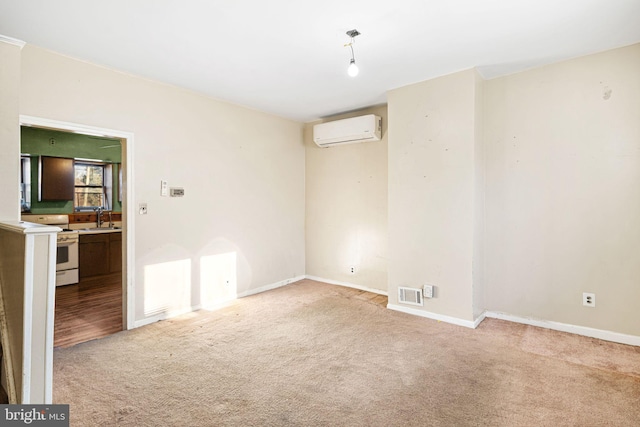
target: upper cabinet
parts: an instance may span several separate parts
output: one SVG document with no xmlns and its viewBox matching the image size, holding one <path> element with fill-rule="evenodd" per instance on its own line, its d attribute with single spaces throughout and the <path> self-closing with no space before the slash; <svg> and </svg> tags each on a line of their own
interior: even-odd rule
<svg viewBox="0 0 640 427">
<path fill-rule="evenodd" d="M 89 194 L 96 197 L 106 193 L 102 198 L 108 202 L 104 207 L 117 212 L 121 211 L 118 180 L 119 166 L 122 156 L 122 147 L 120 139 L 80 134 L 26 126 L 21 126 L 21 154 L 25 159 L 23 163 L 23 211 L 29 211 L 34 214 L 45 213 L 69 214 L 84 206 L 81 202 L 89 198 Z M 103 181 L 98 189 L 96 182 L 86 182 L 84 186 L 75 181 L 75 170 L 79 163 L 90 163 L 102 166 L 105 172 Z M 82 200 L 78 199 L 79 195 L 87 196 Z M 91 163 L 82 159 L 94 159 Z"/>
<path fill-rule="evenodd" d="M 73 200 L 74 194 L 74 160 L 70 158 L 62 158 L 56 157 L 40 156 L 39 167 L 39 201 L 69 201 Z"/>
</svg>

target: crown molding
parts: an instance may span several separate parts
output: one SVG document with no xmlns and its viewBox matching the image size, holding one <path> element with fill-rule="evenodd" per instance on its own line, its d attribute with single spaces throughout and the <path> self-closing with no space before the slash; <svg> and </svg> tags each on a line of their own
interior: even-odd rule
<svg viewBox="0 0 640 427">
<path fill-rule="evenodd" d="M 0 34 L 0 42 L 4 42 L 10 44 L 18 46 L 21 50 L 26 44 L 26 42 Z"/>
</svg>

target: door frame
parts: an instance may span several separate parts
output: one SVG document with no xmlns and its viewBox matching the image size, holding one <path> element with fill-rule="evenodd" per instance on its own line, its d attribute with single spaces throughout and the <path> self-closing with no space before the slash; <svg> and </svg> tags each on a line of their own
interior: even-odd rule
<svg viewBox="0 0 640 427">
<path fill-rule="evenodd" d="M 123 328 L 127 330 L 135 328 L 135 284 L 134 280 L 135 274 L 135 232 L 134 183 L 133 161 L 134 157 L 134 136 L 133 132 L 128 132 L 104 128 L 25 115 L 20 115 L 20 126 L 29 126 L 96 136 L 116 138 L 121 140 L 123 154 L 122 158 L 123 170 L 123 198 L 122 203 L 124 252 L 122 273 L 123 295 Z"/>
</svg>

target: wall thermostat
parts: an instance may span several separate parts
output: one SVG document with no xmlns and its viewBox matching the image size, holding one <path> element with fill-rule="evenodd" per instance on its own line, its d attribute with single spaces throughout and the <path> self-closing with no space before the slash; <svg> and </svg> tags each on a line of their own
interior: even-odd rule
<svg viewBox="0 0 640 427">
<path fill-rule="evenodd" d="M 184 195 L 184 189 L 182 188 L 170 188 L 170 197 L 183 197 Z"/>
</svg>

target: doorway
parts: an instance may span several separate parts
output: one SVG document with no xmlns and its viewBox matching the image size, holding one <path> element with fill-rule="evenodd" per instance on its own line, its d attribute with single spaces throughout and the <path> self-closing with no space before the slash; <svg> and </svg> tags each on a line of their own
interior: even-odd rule
<svg viewBox="0 0 640 427">
<path fill-rule="evenodd" d="M 134 240 L 135 218 L 133 204 L 133 190 L 134 186 L 133 177 L 133 151 L 134 137 L 133 133 L 73 123 L 21 115 L 20 120 L 20 125 L 57 131 L 75 133 L 84 135 L 119 139 L 122 149 L 121 168 L 122 174 L 121 187 L 122 193 L 121 198 L 122 202 L 121 233 L 122 264 L 121 277 L 122 329 L 126 330 L 134 327 L 134 274 L 135 259 L 134 254 Z"/>
</svg>

